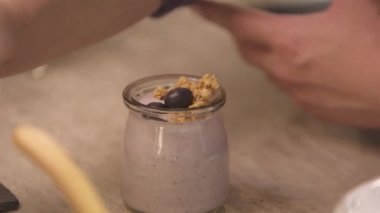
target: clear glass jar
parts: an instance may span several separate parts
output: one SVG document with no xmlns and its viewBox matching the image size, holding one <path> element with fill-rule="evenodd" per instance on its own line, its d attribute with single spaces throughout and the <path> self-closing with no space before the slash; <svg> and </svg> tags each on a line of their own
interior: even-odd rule
<svg viewBox="0 0 380 213">
<path fill-rule="evenodd" d="M 218 89 L 216 98 L 209 106 L 190 109 L 177 110 L 163 109 L 151 109 L 140 102 L 149 101 L 153 90 L 158 86 L 168 86 L 177 81 L 180 75 L 173 74 L 148 77 L 137 81 L 127 86 L 123 93 L 124 102 L 130 110 L 125 132 L 125 140 L 123 164 L 122 189 L 123 198 L 127 206 L 135 212 L 164 213 L 193 213 L 216 212 L 220 211 L 228 195 L 228 146 L 226 134 L 222 118 L 219 111 L 225 103 L 226 97 L 223 88 Z M 193 118 L 180 123 L 167 122 L 172 118 L 185 115 Z M 186 76 L 191 80 L 198 80 L 198 76 Z"/>
</svg>

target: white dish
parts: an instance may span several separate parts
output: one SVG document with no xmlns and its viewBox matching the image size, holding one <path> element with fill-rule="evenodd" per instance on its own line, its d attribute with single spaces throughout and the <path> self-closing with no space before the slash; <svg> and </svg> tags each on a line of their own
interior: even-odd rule
<svg viewBox="0 0 380 213">
<path fill-rule="evenodd" d="M 358 186 L 345 195 L 344 197 L 338 205 L 334 213 L 380 213 L 380 178 L 364 183 Z"/>
</svg>

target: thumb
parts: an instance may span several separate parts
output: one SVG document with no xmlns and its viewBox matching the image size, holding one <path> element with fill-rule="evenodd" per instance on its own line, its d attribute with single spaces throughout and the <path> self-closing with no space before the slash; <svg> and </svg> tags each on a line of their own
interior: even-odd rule
<svg viewBox="0 0 380 213">
<path fill-rule="evenodd" d="M 223 27 L 229 28 L 230 25 L 231 27 L 231 22 L 237 17 L 241 16 L 247 12 L 243 9 L 236 6 L 219 3 L 208 1 L 199 1 L 191 7 L 195 10 L 195 12 L 202 16 L 202 17 Z"/>
</svg>

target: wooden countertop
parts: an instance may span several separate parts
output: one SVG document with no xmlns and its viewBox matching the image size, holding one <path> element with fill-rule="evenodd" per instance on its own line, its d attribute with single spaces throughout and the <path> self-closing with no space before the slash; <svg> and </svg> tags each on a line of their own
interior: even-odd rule
<svg viewBox="0 0 380 213">
<path fill-rule="evenodd" d="M 239 57 L 229 36 L 220 29 L 202 21 L 185 9 L 159 21 L 145 20 L 131 29 L 105 42 L 56 61 L 49 65 L 47 74 L 40 79 L 34 80 L 29 73 L 0 80 L 0 181 L 13 191 L 21 201 L 23 207 L 17 212 L 34 213 L 69 212 L 68 207 L 50 180 L 19 153 L 11 143 L 10 136 L 12 128 L 19 123 L 29 123 L 49 131 L 56 137 L 88 174 L 103 195 L 111 212 L 125 212 L 119 190 L 120 163 L 125 119 L 128 113 L 122 102 L 121 91 L 125 85 L 138 78 L 161 73 L 187 73 L 200 74 L 211 72 L 217 74 L 228 93 L 228 102 L 223 111 L 230 141 L 230 172 L 231 192 L 226 207 L 227 213 L 298 213 L 309 212 L 321 213 L 330 212 L 341 196 L 352 187 L 380 174 L 380 134 L 326 124 L 308 117 L 292 105 L 287 98 L 274 88 L 258 70 L 244 63 Z"/>
</svg>

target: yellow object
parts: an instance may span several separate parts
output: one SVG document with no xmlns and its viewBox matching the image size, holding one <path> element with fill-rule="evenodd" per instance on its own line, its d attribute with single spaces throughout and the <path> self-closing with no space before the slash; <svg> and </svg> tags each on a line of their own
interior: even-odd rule
<svg viewBox="0 0 380 213">
<path fill-rule="evenodd" d="M 53 138 L 46 133 L 38 129 L 27 126 L 22 126 L 15 129 L 13 133 L 13 141 L 22 151 L 42 168 L 53 180 L 61 191 L 63 192 L 74 211 L 78 213 L 104 213 L 108 212 L 104 204 L 102 199 L 84 173 L 77 164 L 74 163 Z"/>
</svg>

